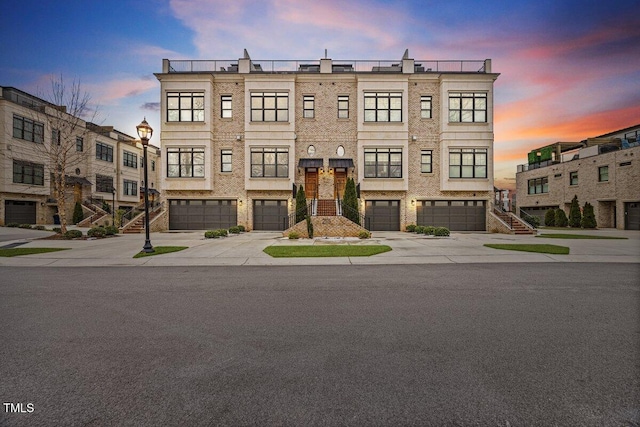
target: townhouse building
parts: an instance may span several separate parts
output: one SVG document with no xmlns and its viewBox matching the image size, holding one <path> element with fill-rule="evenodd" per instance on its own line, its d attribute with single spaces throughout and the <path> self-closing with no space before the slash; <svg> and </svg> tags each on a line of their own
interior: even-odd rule
<svg viewBox="0 0 640 427">
<path fill-rule="evenodd" d="M 634 230 L 640 230 L 640 192 L 637 187 L 640 180 L 640 124 L 581 141 L 569 142 L 557 142 L 531 151 L 528 156 L 528 163 L 519 165 L 516 176 L 516 189 L 519 212 L 521 216 L 532 215 L 537 217 L 543 225 L 546 210 L 562 208 L 568 216 L 571 201 L 576 195 L 581 207 L 587 202 L 593 205 L 598 227 Z"/>
<path fill-rule="evenodd" d="M 114 209 L 131 209 L 140 204 L 140 194 L 143 189 L 141 162 L 142 148 L 136 139 L 109 126 L 100 126 L 67 114 L 64 106 L 54 105 L 42 99 L 12 87 L 0 87 L 0 226 L 11 223 L 44 224 L 56 223 L 57 209 L 53 194 L 52 168 L 56 167 L 52 147 L 62 144 L 68 144 L 65 175 L 66 187 L 66 217 L 71 222 L 75 202 L 82 202 L 86 219 L 91 217 L 95 219 Z M 150 149 L 153 172 L 150 191 L 157 193 L 153 186 L 158 182 L 156 166 L 159 162 L 159 149 Z M 65 142 L 61 141 L 63 132 L 59 129 L 69 123 L 74 125 Z"/>
<path fill-rule="evenodd" d="M 357 183 L 360 213 L 364 215 L 364 226 L 370 230 L 401 230 L 408 224 L 446 226 L 453 230 L 486 230 L 493 194 L 493 83 L 499 75 L 491 71 L 491 61 L 423 61 L 410 58 L 407 50 L 400 61 L 333 60 L 328 58 L 305 61 L 252 60 L 246 51 L 239 60 L 163 60 L 163 72 L 155 74 L 161 84 L 161 189 L 168 206 L 168 229 L 197 229 L 220 228 L 240 224 L 252 230 L 283 230 L 292 224 L 286 218 L 295 211 L 294 193 L 302 187 L 314 213 L 320 215 L 323 206 L 338 206 L 348 177 Z"/>
</svg>

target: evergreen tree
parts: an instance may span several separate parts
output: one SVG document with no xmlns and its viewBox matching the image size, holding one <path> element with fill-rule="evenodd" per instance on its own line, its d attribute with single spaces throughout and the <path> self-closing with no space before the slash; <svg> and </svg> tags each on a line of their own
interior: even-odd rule
<svg viewBox="0 0 640 427">
<path fill-rule="evenodd" d="M 297 191 L 296 197 L 295 210 L 295 222 L 297 223 L 304 220 L 307 213 L 307 203 L 305 194 L 304 189 L 301 184 Z"/>
<path fill-rule="evenodd" d="M 573 228 L 580 228 L 581 224 L 581 214 L 579 205 L 577 195 L 575 195 L 571 202 L 570 210 L 569 215 L 569 226 Z"/>
<path fill-rule="evenodd" d="M 559 208 L 555 210 L 555 226 L 558 227 L 565 227 L 569 224 L 568 223 L 567 217 L 563 209 Z"/>
<path fill-rule="evenodd" d="M 555 209 L 550 209 L 546 211 L 544 221 L 545 226 L 547 226 L 551 227 L 555 226 L 555 218 L 556 214 L 555 213 Z"/>
<path fill-rule="evenodd" d="M 597 227 L 597 223 L 594 212 L 593 206 L 589 202 L 585 202 L 581 224 L 582 227 L 585 228 L 592 229 Z"/>
<path fill-rule="evenodd" d="M 72 220 L 73 224 L 77 224 L 83 220 L 84 219 L 84 215 L 81 204 L 78 202 L 76 202 L 74 208 Z"/>
<path fill-rule="evenodd" d="M 344 196 L 342 201 L 343 211 L 343 216 L 357 224 L 360 225 L 357 194 L 354 180 L 352 178 L 348 178 L 345 187 L 345 191 Z"/>
</svg>

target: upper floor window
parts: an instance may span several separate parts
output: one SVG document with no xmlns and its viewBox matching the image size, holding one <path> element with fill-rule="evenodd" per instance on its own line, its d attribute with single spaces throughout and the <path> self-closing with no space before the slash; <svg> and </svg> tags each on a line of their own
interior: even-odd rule
<svg viewBox="0 0 640 427">
<path fill-rule="evenodd" d="M 221 98 L 221 118 L 232 118 L 232 95 L 222 95 Z"/>
<path fill-rule="evenodd" d="M 56 129 L 52 129 L 52 145 L 55 145 L 53 144 L 60 146 L 61 142 L 61 138 L 60 131 Z"/>
<path fill-rule="evenodd" d="M 449 154 L 449 178 L 487 178 L 487 149 L 459 148 L 451 148 Z"/>
<path fill-rule="evenodd" d="M 341 95 L 339 96 L 338 97 L 338 118 L 345 119 L 349 118 L 349 96 L 347 95 Z"/>
<path fill-rule="evenodd" d="M 221 172 L 232 172 L 232 150 L 230 149 L 222 149 L 221 152 Z"/>
<path fill-rule="evenodd" d="M 487 122 L 487 93 L 449 93 L 449 122 Z"/>
<path fill-rule="evenodd" d="M 187 177 L 191 178 L 196 177 L 205 177 L 205 163 L 204 148 L 169 148 L 167 151 L 167 177 Z"/>
<path fill-rule="evenodd" d="M 578 183 L 578 172 L 576 171 L 572 172 L 570 172 L 570 185 L 577 185 Z"/>
<path fill-rule="evenodd" d="M 288 92 L 251 92 L 251 121 L 260 122 L 288 122 Z"/>
<path fill-rule="evenodd" d="M 129 196 L 135 196 L 137 195 L 138 185 L 137 181 L 133 181 L 124 179 L 126 180 L 123 180 L 123 187 L 124 195 Z"/>
<path fill-rule="evenodd" d="M 156 163 L 155 160 L 152 160 L 151 163 L 151 171 L 155 171 L 156 167 Z"/>
<path fill-rule="evenodd" d="M 281 148 L 261 147 L 259 148 L 251 148 L 251 177 L 280 178 L 288 177 L 289 163 L 289 153 L 287 148 Z"/>
<path fill-rule="evenodd" d="M 123 153 L 123 166 L 134 168 L 137 168 L 137 155 L 134 153 L 125 150 Z"/>
<path fill-rule="evenodd" d="M 402 122 L 402 93 L 396 92 L 369 92 L 364 94 L 364 122 Z"/>
<path fill-rule="evenodd" d="M 303 117 L 306 118 L 314 118 L 314 111 L 315 113 L 314 104 L 314 96 L 312 95 L 304 95 L 303 98 Z"/>
<path fill-rule="evenodd" d="M 602 166 L 598 168 L 599 183 L 600 182 L 605 182 L 609 181 L 609 172 L 608 165 L 606 166 Z"/>
<path fill-rule="evenodd" d="M 43 137 L 44 133 L 44 124 L 14 114 L 13 119 L 13 137 L 37 143 L 43 143 L 44 139 Z"/>
<path fill-rule="evenodd" d="M 84 142 L 82 137 L 76 137 L 76 151 L 79 152 L 83 152 L 84 146 Z"/>
<path fill-rule="evenodd" d="M 402 148 L 373 148 L 371 149 L 365 149 L 364 154 L 365 168 L 364 173 L 366 178 L 402 178 Z"/>
<path fill-rule="evenodd" d="M 549 192 L 548 181 L 548 177 L 539 178 L 533 179 L 528 180 L 528 194 L 540 194 Z"/>
<path fill-rule="evenodd" d="M 96 159 L 105 161 L 109 162 L 113 162 L 113 146 L 99 142 L 96 142 Z"/>
<path fill-rule="evenodd" d="M 167 95 L 167 122 L 200 122 L 204 121 L 204 92 L 169 92 Z"/>
<path fill-rule="evenodd" d="M 426 119 L 431 119 L 432 117 L 432 97 L 430 96 L 421 96 L 421 118 Z"/>
<path fill-rule="evenodd" d="M 96 177 L 96 192 L 111 193 L 114 188 L 113 183 L 113 177 L 109 176 L 106 176 L 97 174 Z"/>
<path fill-rule="evenodd" d="M 19 161 L 13 160 L 13 182 L 15 183 L 44 186 L 44 165 L 23 161 Z"/>
<path fill-rule="evenodd" d="M 421 173 L 432 173 L 432 150 L 421 150 Z"/>
</svg>

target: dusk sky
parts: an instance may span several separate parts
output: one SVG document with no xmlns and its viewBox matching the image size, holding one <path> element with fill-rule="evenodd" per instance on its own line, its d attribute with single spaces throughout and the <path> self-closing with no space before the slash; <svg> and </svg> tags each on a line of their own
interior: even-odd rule
<svg viewBox="0 0 640 427">
<path fill-rule="evenodd" d="M 580 140 L 640 123 L 640 4 L 637 0 L 583 1 L 554 1 L 490 0 L 481 1 L 355 0 L 139 0 L 119 1 L 75 0 L 52 1 L 40 0 L 2 1 L 0 35 L 0 85 L 14 87 L 42 97 L 50 93 L 51 77 L 62 76 L 68 83 L 77 78 L 99 109 L 97 124 L 110 125 L 123 132 L 135 136 L 135 127 L 145 115 L 152 128 L 160 130 L 159 83 L 152 73 L 161 71 L 162 59 L 238 59 L 246 48 L 253 59 L 317 60 L 325 55 L 335 60 L 399 60 L 407 47 L 411 57 L 417 60 L 493 59 L 493 71 L 501 74 L 495 85 L 495 185 L 514 188 L 516 165 L 526 162 L 528 150 L 557 141 Z M 150 142 L 159 146 L 159 131 Z"/>
</svg>

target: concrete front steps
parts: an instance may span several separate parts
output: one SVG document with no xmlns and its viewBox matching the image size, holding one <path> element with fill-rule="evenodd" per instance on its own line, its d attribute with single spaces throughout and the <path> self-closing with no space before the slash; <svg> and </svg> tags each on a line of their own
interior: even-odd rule
<svg viewBox="0 0 640 427">
<path fill-rule="evenodd" d="M 126 226 L 122 232 L 124 234 L 139 234 L 144 232 L 145 218 L 144 214 L 138 217 L 131 225 Z M 149 220 L 150 222 L 162 212 L 160 211 L 150 212 Z"/>
<path fill-rule="evenodd" d="M 364 227 L 358 225 L 345 217 L 332 215 L 326 216 L 318 216 L 311 216 L 311 221 L 313 225 L 314 237 L 359 237 L 360 231 L 367 231 Z M 306 221 L 303 220 L 283 232 L 283 237 L 288 237 L 289 233 L 296 232 L 303 238 L 308 238 L 307 226 Z"/>
<path fill-rule="evenodd" d="M 514 234 L 519 235 L 532 235 L 537 233 L 527 226 L 522 223 L 522 221 L 513 215 L 506 213 L 498 211 L 494 211 L 494 214 L 507 224 L 511 224 Z"/>
</svg>

